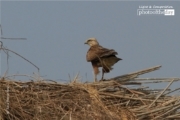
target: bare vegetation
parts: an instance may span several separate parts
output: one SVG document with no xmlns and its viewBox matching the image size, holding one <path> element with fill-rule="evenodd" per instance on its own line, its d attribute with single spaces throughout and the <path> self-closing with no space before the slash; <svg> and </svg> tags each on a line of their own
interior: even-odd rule
<svg viewBox="0 0 180 120">
<path fill-rule="evenodd" d="M 169 78 L 171 79 L 163 78 L 148 78 L 150 79 L 137 78 L 139 75 L 156 70 L 160 68 L 160 66 L 154 67 L 132 73 L 120 76 L 104 81 L 89 83 L 82 83 L 78 82 L 77 77 L 70 83 L 66 84 L 58 83 L 54 81 L 47 81 L 43 80 L 38 77 L 33 77 L 33 81 L 23 82 L 8 79 L 8 77 L 2 77 L 0 81 L 0 118 L 4 120 L 31 120 L 35 119 L 40 120 L 83 120 L 135 120 L 176 120 L 180 119 L 180 115 L 179 111 L 180 105 L 180 96 L 174 96 L 169 94 L 180 89 L 176 88 L 175 90 L 170 90 L 169 87 L 173 82 L 180 80 L 179 78 Z M 163 89 L 151 90 L 152 89 L 134 87 L 134 85 L 138 85 L 147 82 L 169 82 L 168 86 Z"/>
</svg>

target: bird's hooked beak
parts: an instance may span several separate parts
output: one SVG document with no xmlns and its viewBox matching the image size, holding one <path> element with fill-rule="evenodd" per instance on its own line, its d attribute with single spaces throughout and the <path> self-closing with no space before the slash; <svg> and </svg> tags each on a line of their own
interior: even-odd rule
<svg viewBox="0 0 180 120">
<path fill-rule="evenodd" d="M 87 40 L 84 44 L 88 44 Z"/>
</svg>

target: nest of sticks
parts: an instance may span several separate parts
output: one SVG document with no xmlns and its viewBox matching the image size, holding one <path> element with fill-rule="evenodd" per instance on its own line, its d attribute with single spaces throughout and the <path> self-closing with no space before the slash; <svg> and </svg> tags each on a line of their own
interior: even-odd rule
<svg viewBox="0 0 180 120">
<path fill-rule="evenodd" d="M 9 79 L 3 76 L 0 81 L 0 119 L 5 120 L 31 120 L 35 119 L 40 120 L 107 120 L 176 120 L 180 119 L 180 96 L 176 96 L 169 94 L 180 89 L 169 90 L 169 86 L 174 82 L 180 80 L 179 78 L 165 79 L 149 79 L 148 81 L 137 77 L 142 74 L 144 74 L 158 69 L 162 66 L 156 66 L 151 68 L 124 75 L 115 77 L 107 80 L 94 83 L 81 83 L 75 80 L 71 82 L 66 84 L 58 83 L 54 81 L 48 81 L 35 79 L 31 81 L 26 82 L 22 82 Z M 143 87 L 139 88 L 134 88 L 134 85 L 139 85 L 149 81 L 152 82 L 169 82 L 168 86 L 161 90 L 151 90 Z"/>
</svg>

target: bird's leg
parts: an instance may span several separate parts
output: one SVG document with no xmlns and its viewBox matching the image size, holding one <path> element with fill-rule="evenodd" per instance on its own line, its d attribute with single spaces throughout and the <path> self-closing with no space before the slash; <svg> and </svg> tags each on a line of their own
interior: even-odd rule
<svg viewBox="0 0 180 120">
<path fill-rule="evenodd" d="M 94 82 L 97 82 L 97 74 L 94 74 Z"/>
<path fill-rule="evenodd" d="M 104 74 L 104 69 L 102 67 L 102 76 L 101 80 L 103 80 Z"/>
<path fill-rule="evenodd" d="M 99 72 L 99 71 L 98 67 L 96 63 L 92 62 L 93 69 L 94 75 L 94 82 L 97 82 L 97 76 Z"/>
</svg>

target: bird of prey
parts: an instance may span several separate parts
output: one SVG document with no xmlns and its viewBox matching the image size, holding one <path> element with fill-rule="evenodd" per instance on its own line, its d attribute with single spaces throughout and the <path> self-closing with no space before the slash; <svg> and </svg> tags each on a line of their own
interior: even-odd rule
<svg viewBox="0 0 180 120">
<path fill-rule="evenodd" d="M 103 48 L 105 47 L 100 46 L 96 38 L 89 38 L 85 43 L 86 45 L 87 43 L 90 47 L 87 53 L 86 58 L 87 62 L 91 62 L 92 64 L 92 65 L 94 72 L 94 76 L 95 78 L 94 79 L 96 83 L 97 79 L 97 74 L 99 73 L 99 69 L 97 68 L 102 67 L 102 76 L 101 80 L 103 80 L 104 74 L 104 73 L 108 73 L 113 69 L 112 66 L 120 60 L 122 60 L 122 59 L 115 56 L 118 54 L 115 50 L 111 49 Z"/>
</svg>

